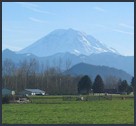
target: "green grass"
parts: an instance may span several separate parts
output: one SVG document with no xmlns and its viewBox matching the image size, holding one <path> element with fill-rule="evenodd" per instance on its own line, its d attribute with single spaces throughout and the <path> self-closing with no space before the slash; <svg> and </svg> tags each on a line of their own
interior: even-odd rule
<svg viewBox="0 0 136 126">
<path fill-rule="evenodd" d="M 78 98 L 80 97 L 77 95 L 68 95 L 66 96 L 30 96 L 29 98 L 31 99 L 32 103 L 39 104 L 62 104 L 71 103 L 72 100 L 73 102 L 76 101 L 77 97 Z M 122 100 L 123 97 L 125 97 L 125 99 L 134 99 L 134 96 L 128 95 L 111 95 L 113 96 L 109 95 L 108 96 L 100 95 L 101 96 L 94 94 L 96 95 L 88 95 L 90 96 L 86 95 L 81 95 L 84 97 L 84 101 L 86 99 L 88 99 L 88 101 L 92 101 L 103 100 L 109 100 L 107 99 L 111 100 L 109 99 L 116 100 Z M 68 99 L 69 97 L 69 101 Z"/>
<path fill-rule="evenodd" d="M 134 124 L 134 99 L 127 99 L 123 100 L 119 99 L 108 100 L 84 101 L 60 101 L 60 98 L 55 98 L 57 99 L 54 103 L 51 97 L 47 99 L 51 101 L 46 102 L 49 104 L 35 104 L 34 102 L 29 104 L 3 104 L 2 107 L 2 123 L 5 124 Z M 42 98 L 40 97 L 33 97 L 33 101 L 35 99 L 39 100 L 38 99 L 42 100 Z M 43 97 L 44 101 L 48 97 Z"/>
</svg>

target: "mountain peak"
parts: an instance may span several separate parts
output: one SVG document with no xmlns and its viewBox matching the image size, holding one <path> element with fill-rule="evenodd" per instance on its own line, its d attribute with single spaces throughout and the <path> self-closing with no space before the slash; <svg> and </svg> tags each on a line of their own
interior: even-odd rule
<svg viewBox="0 0 136 126">
<path fill-rule="evenodd" d="M 83 54 L 85 55 L 89 55 L 93 53 L 110 52 L 116 53 L 115 50 L 111 49 L 110 49 L 96 39 L 92 36 L 86 34 L 86 33 L 75 30 L 71 28 L 67 29 L 57 29 L 53 31 L 46 36 L 39 40 L 34 43 L 26 48 L 22 49 L 24 50 L 19 51 L 19 53 L 31 53 L 41 57 L 44 56 L 48 56 L 53 55 L 57 53 L 63 53 L 68 52 L 77 55 Z"/>
<path fill-rule="evenodd" d="M 8 54 L 9 53 L 16 53 L 9 49 L 5 49 L 1 52 L 6 53 Z"/>
<path fill-rule="evenodd" d="M 77 31 L 73 29 L 73 28 L 69 28 L 66 30 L 71 31 Z"/>
</svg>

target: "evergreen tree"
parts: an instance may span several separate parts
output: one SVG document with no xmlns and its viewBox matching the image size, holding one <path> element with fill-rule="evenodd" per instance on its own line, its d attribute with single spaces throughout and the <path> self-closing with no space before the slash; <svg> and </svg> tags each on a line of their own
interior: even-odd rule
<svg viewBox="0 0 136 126">
<path fill-rule="evenodd" d="M 117 92 L 121 91 L 119 90 L 121 89 L 119 89 L 122 81 L 121 78 L 118 80 L 117 87 Z"/>
<path fill-rule="evenodd" d="M 131 85 L 134 89 L 134 84 L 135 86 L 134 82 L 135 83 L 134 81 L 134 76 L 131 81 Z"/>
<path fill-rule="evenodd" d="M 127 94 L 129 94 L 133 91 L 133 87 L 128 85 L 127 90 Z"/>
<path fill-rule="evenodd" d="M 93 87 L 93 92 L 96 93 L 102 93 L 104 90 L 104 83 L 100 75 L 97 75 L 94 82 Z"/>
<path fill-rule="evenodd" d="M 90 77 L 86 75 L 84 76 L 80 79 L 80 80 L 78 84 L 78 93 L 81 94 L 82 92 L 83 90 L 84 92 L 84 94 L 89 94 L 90 91 L 92 87 L 92 82 L 90 78 L 88 78 Z"/>
<path fill-rule="evenodd" d="M 126 80 L 123 80 L 119 86 L 119 91 L 122 92 L 127 92 L 128 84 Z"/>
<path fill-rule="evenodd" d="M 131 85 L 133 89 L 133 94 L 135 91 L 134 92 L 135 87 L 135 80 L 133 76 L 131 83 Z"/>
</svg>

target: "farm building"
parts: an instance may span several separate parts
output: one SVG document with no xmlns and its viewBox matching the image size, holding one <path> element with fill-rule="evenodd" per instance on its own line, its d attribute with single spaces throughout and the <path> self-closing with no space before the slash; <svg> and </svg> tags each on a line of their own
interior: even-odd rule
<svg viewBox="0 0 136 126">
<path fill-rule="evenodd" d="M 25 96 L 32 95 L 45 95 L 45 91 L 43 91 L 39 89 L 26 89 L 22 91 L 18 94 L 23 95 L 27 95 Z"/>
<path fill-rule="evenodd" d="M 4 88 L 2 90 L 2 96 L 9 95 L 13 94 L 12 93 L 12 91 L 10 89 Z"/>
</svg>

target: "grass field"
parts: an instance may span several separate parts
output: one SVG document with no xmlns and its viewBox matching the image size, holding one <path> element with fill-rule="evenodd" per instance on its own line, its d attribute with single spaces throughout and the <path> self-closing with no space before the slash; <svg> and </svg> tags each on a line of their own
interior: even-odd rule
<svg viewBox="0 0 136 126">
<path fill-rule="evenodd" d="M 2 124 L 134 124 L 134 99 L 132 98 L 127 98 L 124 100 L 117 96 L 114 96 L 112 100 L 103 100 L 81 101 L 63 101 L 61 97 L 58 96 L 54 97 L 44 96 L 46 97 L 32 97 L 32 103 L 26 104 L 3 104 L 2 107 Z"/>
</svg>

